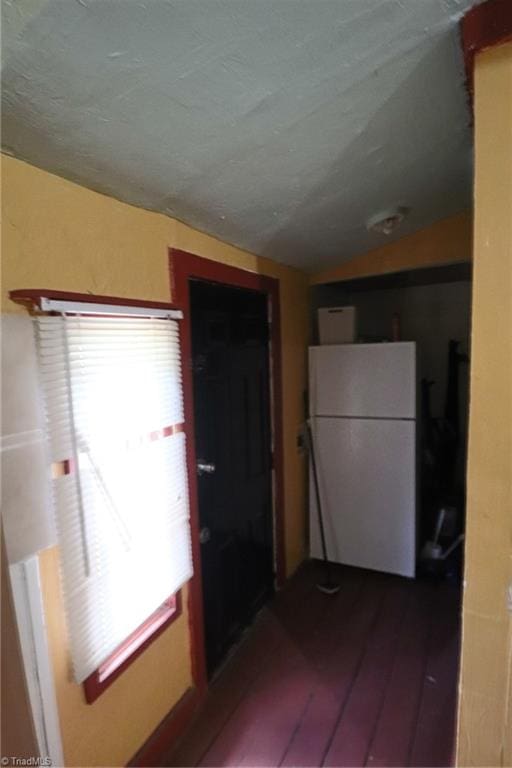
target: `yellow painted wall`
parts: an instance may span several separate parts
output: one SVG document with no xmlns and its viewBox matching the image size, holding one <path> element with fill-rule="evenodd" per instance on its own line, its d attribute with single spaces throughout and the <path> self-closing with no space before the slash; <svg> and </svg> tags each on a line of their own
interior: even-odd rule
<svg viewBox="0 0 512 768">
<path fill-rule="evenodd" d="M 471 213 L 465 212 L 454 216 L 440 220 L 429 227 L 420 230 L 410 235 L 351 259 L 333 268 L 314 274 L 310 279 L 311 284 L 325 283 L 428 267 L 433 267 L 470 261 L 472 256 L 472 228 Z"/>
<path fill-rule="evenodd" d="M 170 298 L 167 248 L 172 246 L 255 272 L 279 278 L 281 294 L 284 416 L 285 526 L 288 573 L 292 573 L 303 558 L 305 533 L 305 464 L 296 449 L 296 434 L 302 418 L 308 324 L 307 278 L 303 274 L 229 246 L 165 216 L 141 210 L 93 192 L 11 158 L 2 155 L 3 224 L 2 229 L 2 311 L 25 311 L 7 298 L 8 290 L 20 288 L 44 288 L 165 301 Z M 186 603 L 183 616 L 158 638 L 92 706 L 84 703 L 81 687 L 71 681 L 63 612 L 58 579 L 58 550 L 42 552 L 40 559 L 51 650 L 53 659 L 66 765 L 125 765 L 191 683 Z"/>
<path fill-rule="evenodd" d="M 475 201 L 470 413 L 467 489 L 467 526 L 465 584 L 463 604 L 463 635 L 459 711 L 457 765 L 485 766 L 512 765 L 511 668 L 512 640 L 512 615 L 507 610 L 507 589 L 512 586 L 512 47 L 511 43 L 479 54 L 475 61 Z"/>
</svg>

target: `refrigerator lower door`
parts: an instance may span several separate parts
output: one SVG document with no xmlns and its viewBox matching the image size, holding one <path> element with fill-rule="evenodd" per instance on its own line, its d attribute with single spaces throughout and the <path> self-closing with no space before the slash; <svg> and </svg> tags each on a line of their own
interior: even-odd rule
<svg viewBox="0 0 512 768">
<path fill-rule="evenodd" d="M 416 463 L 415 440 L 416 422 L 412 420 L 326 418 L 316 418 L 312 424 L 329 561 L 411 577 L 415 577 L 416 543 Z M 322 558 L 322 552 L 313 482 L 310 476 L 310 551 L 313 558 Z"/>
</svg>

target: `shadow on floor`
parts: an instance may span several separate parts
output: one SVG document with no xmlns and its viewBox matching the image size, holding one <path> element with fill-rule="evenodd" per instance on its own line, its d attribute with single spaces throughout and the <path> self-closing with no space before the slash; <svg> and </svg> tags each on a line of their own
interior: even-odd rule
<svg viewBox="0 0 512 768">
<path fill-rule="evenodd" d="M 455 723 L 458 664 L 460 596 L 458 586 L 445 581 L 408 579 L 336 565 L 336 575 L 343 588 L 336 596 L 326 596 L 315 589 L 319 564 L 306 563 L 262 612 L 212 684 L 203 708 L 164 766 L 445 766 L 452 765 Z"/>
</svg>

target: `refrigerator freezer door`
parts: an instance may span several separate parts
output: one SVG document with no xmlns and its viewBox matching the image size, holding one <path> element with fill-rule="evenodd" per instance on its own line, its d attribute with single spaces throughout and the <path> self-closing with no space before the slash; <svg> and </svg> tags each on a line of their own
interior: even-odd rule
<svg viewBox="0 0 512 768">
<path fill-rule="evenodd" d="M 310 347 L 310 411 L 312 415 L 385 418 L 416 418 L 416 346 L 414 342 L 342 345 Z"/>
<path fill-rule="evenodd" d="M 416 421 L 363 419 L 317 418 L 313 424 L 314 439 L 329 561 L 413 577 L 415 572 L 416 535 L 415 442 Z M 310 551 L 313 558 L 321 558 L 322 554 L 313 484 L 310 477 Z"/>
</svg>

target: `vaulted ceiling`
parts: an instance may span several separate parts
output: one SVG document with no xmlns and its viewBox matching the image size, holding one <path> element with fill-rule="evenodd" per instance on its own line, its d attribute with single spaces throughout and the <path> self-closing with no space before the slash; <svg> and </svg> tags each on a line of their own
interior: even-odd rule
<svg viewBox="0 0 512 768">
<path fill-rule="evenodd" d="M 405 223 L 391 238 L 400 237 L 471 205 L 471 131 L 457 21 L 475 0 L 79 0 L 4 0 L 3 5 L 3 150 L 57 174 L 130 203 L 165 213 L 250 251 L 311 271 L 334 264 L 386 242 L 385 236 L 366 231 L 365 221 L 374 213 L 398 204 L 411 209 Z"/>
</svg>

